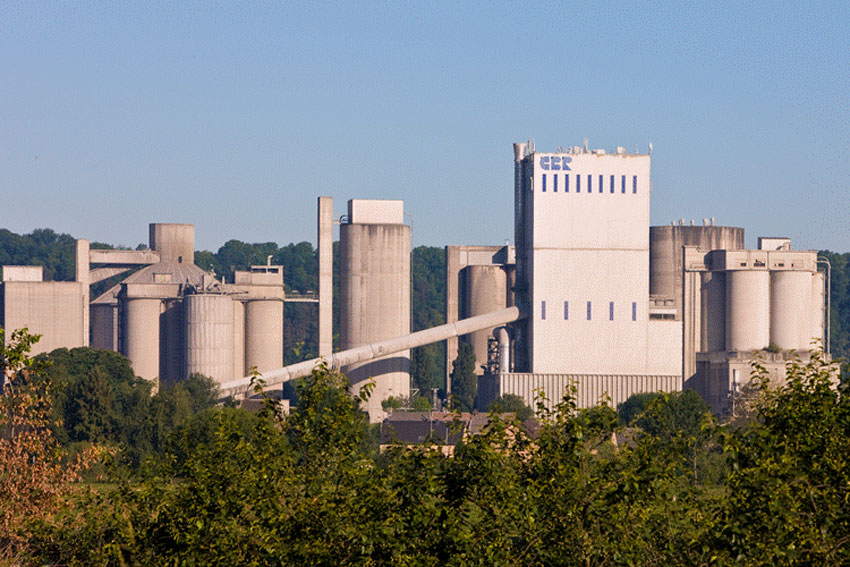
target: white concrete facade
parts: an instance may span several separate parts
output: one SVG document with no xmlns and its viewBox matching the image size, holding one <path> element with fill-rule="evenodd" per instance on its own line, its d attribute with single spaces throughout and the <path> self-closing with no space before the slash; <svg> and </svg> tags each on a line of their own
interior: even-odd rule
<svg viewBox="0 0 850 567">
<path fill-rule="evenodd" d="M 528 300 L 533 307 L 528 332 L 528 364 L 531 373 L 626 375 L 678 373 L 680 339 L 675 338 L 680 327 L 674 322 L 656 322 L 650 338 L 649 303 L 649 242 L 650 156 L 579 151 L 559 154 L 533 153 L 524 158 L 531 178 L 524 182 L 526 265 L 523 271 L 528 277 Z"/>
</svg>

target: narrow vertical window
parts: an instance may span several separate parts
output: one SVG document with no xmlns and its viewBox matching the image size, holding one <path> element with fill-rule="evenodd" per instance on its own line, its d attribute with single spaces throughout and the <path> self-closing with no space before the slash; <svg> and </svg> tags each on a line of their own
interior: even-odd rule
<svg viewBox="0 0 850 567">
<path fill-rule="evenodd" d="M 599 188 L 598 189 L 599 193 L 602 193 L 603 191 L 603 184 L 604 186 L 603 179 L 603 175 L 599 175 L 599 185 L 598 183 Z"/>
<path fill-rule="evenodd" d="M 621 192 L 624 193 L 626 192 L 626 177 L 624 174 L 621 179 Z"/>
<path fill-rule="evenodd" d="M 612 175 L 610 177 L 610 193 L 612 193 L 612 195 L 615 191 L 615 177 L 616 176 Z"/>
<path fill-rule="evenodd" d="M 559 177 L 556 173 L 553 177 L 553 192 L 557 192 L 558 190 L 558 179 Z"/>
<path fill-rule="evenodd" d="M 564 192 L 569 192 L 569 185 L 570 187 L 569 180 L 570 178 L 569 174 L 565 174 L 564 179 Z"/>
<path fill-rule="evenodd" d="M 592 193 L 592 175 L 588 174 L 587 177 L 587 191 L 588 193 Z"/>
<path fill-rule="evenodd" d="M 587 301 L 586 312 L 586 316 L 588 321 L 592 320 L 591 319 L 592 313 L 592 308 L 591 301 Z"/>
<path fill-rule="evenodd" d="M 581 192 L 581 177 L 578 173 L 576 176 L 576 192 L 579 193 Z"/>
<path fill-rule="evenodd" d="M 632 321 L 636 321 L 636 302 L 632 302 Z"/>
<path fill-rule="evenodd" d="M 546 319 L 546 303 L 547 302 L 543 301 L 541 303 L 541 319 L 544 320 Z"/>
<path fill-rule="evenodd" d="M 614 302 L 612 301 L 613 302 L 609 302 L 609 320 L 612 321 L 614 320 Z"/>
<path fill-rule="evenodd" d="M 546 174 L 543 174 L 542 177 L 542 192 L 546 192 L 547 178 Z"/>
<path fill-rule="evenodd" d="M 569 318 L 569 306 L 568 301 L 564 301 L 564 320 L 568 320 Z"/>
<path fill-rule="evenodd" d="M 637 193 L 637 175 L 633 176 L 633 194 L 636 193 Z"/>
</svg>

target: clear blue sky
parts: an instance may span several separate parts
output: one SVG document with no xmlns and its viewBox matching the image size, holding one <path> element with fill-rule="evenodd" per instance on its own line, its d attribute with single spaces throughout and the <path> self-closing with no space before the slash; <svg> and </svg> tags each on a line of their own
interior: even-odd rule
<svg viewBox="0 0 850 567">
<path fill-rule="evenodd" d="M 290 242 L 315 241 L 316 196 L 332 195 L 338 216 L 349 198 L 401 198 L 412 217 L 414 245 L 499 244 L 512 237 L 512 142 L 534 138 L 540 152 L 589 140 L 591 148 L 638 147 L 643 153 L 653 141 L 652 224 L 715 216 L 718 223 L 746 227 L 749 246 L 758 235 L 791 236 L 796 248 L 850 249 L 850 1 L 834 2 L 681 2 L 623 7 L 622 3 L 299 3 L 0 3 L 0 226 L 21 233 L 41 226 L 108 243 L 131 245 L 147 241 L 147 222 L 194 222 L 197 248 L 215 250 L 227 240 Z"/>
</svg>

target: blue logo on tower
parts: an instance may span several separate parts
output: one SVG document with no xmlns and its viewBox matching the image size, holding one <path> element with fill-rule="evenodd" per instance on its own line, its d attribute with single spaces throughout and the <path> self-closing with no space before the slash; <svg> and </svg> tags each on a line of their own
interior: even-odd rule
<svg viewBox="0 0 850 567">
<path fill-rule="evenodd" d="M 555 170 L 572 171 L 568 164 L 572 161 L 571 156 L 542 156 L 540 159 L 540 167 L 544 170 Z"/>
</svg>

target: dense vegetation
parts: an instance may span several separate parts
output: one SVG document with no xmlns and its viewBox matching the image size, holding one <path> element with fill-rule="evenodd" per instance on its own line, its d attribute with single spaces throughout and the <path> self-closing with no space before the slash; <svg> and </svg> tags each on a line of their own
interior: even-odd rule
<svg viewBox="0 0 850 567">
<path fill-rule="evenodd" d="M 0 354 L 9 381 L 0 400 L 0 562 L 27 565 L 534 565 L 847 565 L 850 555 L 850 391 L 835 387 L 823 358 L 789 367 L 786 387 L 768 390 L 766 375 L 756 367 L 759 396 L 730 422 L 718 423 L 687 393 L 654 396 L 637 403 L 641 408 L 625 429 L 617 425 L 618 415 L 605 405 L 578 411 L 568 396 L 553 413 L 538 407 L 539 426 L 533 435 L 515 423 L 494 418 L 484 434 L 464 439 L 450 458 L 433 446 L 395 447 L 379 454 L 358 398 L 350 397 L 345 376 L 320 368 L 299 383 L 299 406 L 290 416 L 281 415 L 272 401 L 257 415 L 231 408 L 202 409 L 173 431 L 170 445 L 153 454 L 130 476 L 105 472 L 109 484 L 79 484 L 81 468 L 111 453 L 92 442 L 83 458 L 65 462 L 47 417 L 58 398 L 44 361 L 26 358 L 27 334 L 16 333 Z M 55 366 L 75 367 L 74 357 L 60 352 Z"/>
</svg>

